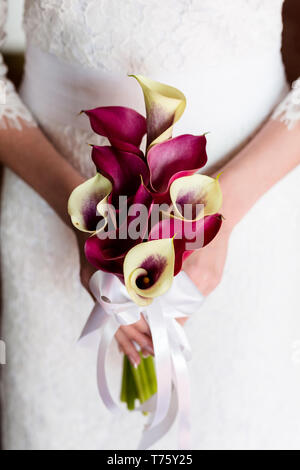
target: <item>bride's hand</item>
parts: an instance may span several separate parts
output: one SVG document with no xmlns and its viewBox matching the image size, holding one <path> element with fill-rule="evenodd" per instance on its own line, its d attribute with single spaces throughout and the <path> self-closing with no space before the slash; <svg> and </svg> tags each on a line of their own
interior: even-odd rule
<svg viewBox="0 0 300 470">
<path fill-rule="evenodd" d="M 230 233 L 223 227 L 215 239 L 205 247 L 195 252 L 184 262 L 183 269 L 205 297 L 212 292 L 218 285 L 221 281 L 227 254 L 228 243 L 230 235 Z M 186 318 L 183 318 L 178 320 L 181 325 L 185 324 Z"/>
<path fill-rule="evenodd" d="M 115 336 L 118 343 L 120 351 L 127 355 L 132 365 L 137 366 L 140 362 L 140 357 L 138 352 L 134 344 L 134 342 L 138 344 L 144 357 L 146 357 L 150 355 L 154 355 L 153 345 L 150 331 L 149 326 L 142 315 L 141 318 L 137 323 L 129 326 L 121 326 L 117 332 Z"/>
<path fill-rule="evenodd" d="M 225 231 L 221 230 L 219 234 L 215 237 L 213 241 L 203 248 L 195 252 L 184 262 L 183 269 L 205 297 L 214 290 L 221 281 L 227 254 L 228 243 L 230 234 Z"/>
<path fill-rule="evenodd" d="M 134 342 L 138 344 L 144 357 L 154 354 L 150 329 L 143 315 L 137 323 L 127 326 L 121 326 L 115 336 L 120 351 L 127 355 L 132 365 L 137 366 L 140 361 L 140 356 L 134 344 Z M 82 284 L 90 294 L 89 283 L 91 277 L 96 270 L 86 259 L 84 253 L 84 246 L 87 236 L 84 234 L 76 232 L 77 239 L 79 247 L 80 259 L 80 278 Z"/>
</svg>

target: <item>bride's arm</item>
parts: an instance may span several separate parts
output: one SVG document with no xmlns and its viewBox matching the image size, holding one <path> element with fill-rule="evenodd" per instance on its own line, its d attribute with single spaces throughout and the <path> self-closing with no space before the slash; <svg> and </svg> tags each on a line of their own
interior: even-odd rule
<svg viewBox="0 0 300 470">
<path fill-rule="evenodd" d="M 300 163 L 300 115 L 299 120 L 294 122 L 293 128 L 289 129 L 286 124 L 276 119 L 271 119 L 256 136 L 240 153 L 220 170 L 224 172 L 221 177 L 224 194 L 224 201 L 223 212 L 226 220 L 232 229 L 239 221 L 265 192 L 269 190 L 272 186 Z M 300 112 L 300 100 L 299 102 L 299 114 Z"/>
<path fill-rule="evenodd" d="M 42 196 L 57 213 L 66 224 L 71 226 L 69 217 L 67 211 L 67 203 L 69 195 L 74 188 L 83 181 L 83 177 L 59 154 L 39 129 L 38 127 L 28 127 L 27 123 L 20 121 L 22 127 L 22 131 L 8 125 L 6 119 L 2 118 L 8 127 L 0 129 L 0 162 L 11 169 Z"/>
<path fill-rule="evenodd" d="M 193 254 L 185 263 L 184 269 L 196 284 L 204 295 L 208 294 L 217 286 L 221 279 L 226 256 L 228 240 L 232 230 L 236 225 L 263 194 L 300 163 L 300 80 L 294 83 L 293 89 L 266 124 L 246 147 L 221 169 L 222 173 L 220 181 L 224 197 L 224 202 L 222 212 L 225 218 L 221 233 L 206 247 Z"/>
<path fill-rule="evenodd" d="M 63 158 L 53 147 L 38 128 L 28 109 L 24 105 L 15 90 L 13 85 L 6 77 L 7 70 L 0 52 L 0 162 L 11 169 L 38 192 L 53 208 L 66 224 L 70 223 L 66 208 L 69 194 L 82 180 L 81 175 L 69 164 Z M 0 50 L 5 40 L 5 25 L 7 13 L 7 0 L 0 0 Z"/>
</svg>

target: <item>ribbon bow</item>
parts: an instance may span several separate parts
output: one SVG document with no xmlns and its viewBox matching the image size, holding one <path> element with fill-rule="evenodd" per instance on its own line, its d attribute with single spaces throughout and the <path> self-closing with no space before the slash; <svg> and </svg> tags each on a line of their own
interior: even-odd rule
<svg viewBox="0 0 300 470">
<path fill-rule="evenodd" d="M 190 316 L 192 311 L 202 303 L 204 298 L 184 272 L 179 273 L 174 279 L 172 286 L 167 293 L 155 299 L 151 305 L 142 308 L 133 302 L 128 295 L 126 288 L 117 277 L 109 273 L 104 273 L 97 271 L 90 280 L 90 288 L 96 300 L 95 305 L 82 332 L 80 339 L 84 338 L 97 330 L 101 329 L 102 333 L 98 351 L 97 372 L 97 380 L 99 393 L 106 407 L 113 413 L 119 413 L 123 411 L 113 398 L 109 389 L 105 367 L 109 346 L 120 326 L 133 324 L 139 320 L 142 312 L 149 325 L 152 337 L 155 357 L 155 364 L 157 380 L 157 393 L 139 407 L 138 410 L 152 412 L 144 431 L 138 449 L 147 449 L 161 438 L 169 430 L 177 415 L 179 419 L 179 449 L 191 449 L 190 398 L 190 383 L 187 362 L 191 357 L 191 352 L 189 344 L 183 329 L 176 319 Z"/>
</svg>

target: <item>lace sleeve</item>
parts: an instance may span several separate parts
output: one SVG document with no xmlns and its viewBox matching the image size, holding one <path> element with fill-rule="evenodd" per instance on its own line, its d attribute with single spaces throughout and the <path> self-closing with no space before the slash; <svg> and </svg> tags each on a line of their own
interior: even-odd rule
<svg viewBox="0 0 300 470">
<path fill-rule="evenodd" d="M 294 127 L 296 123 L 300 121 L 300 77 L 293 83 L 291 91 L 275 110 L 272 116 L 273 119 L 278 120 L 285 123 L 288 127 L 290 129 Z"/>
<path fill-rule="evenodd" d="M 0 0 L 0 128 L 12 127 L 21 130 L 22 126 L 21 122 L 26 122 L 27 125 L 32 126 L 36 125 L 29 111 L 22 102 L 15 90 L 13 84 L 6 78 L 7 68 L 3 61 L 3 58 L 1 53 L 1 49 L 5 40 L 5 25 L 7 14 L 7 0 Z"/>
</svg>

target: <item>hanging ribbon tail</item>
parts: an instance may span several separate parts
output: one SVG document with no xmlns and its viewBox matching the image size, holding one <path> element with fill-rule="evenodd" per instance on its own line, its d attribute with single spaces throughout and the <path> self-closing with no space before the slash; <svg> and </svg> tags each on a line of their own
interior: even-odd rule
<svg viewBox="0 0 300 470">
<path fill-rule="evenodd" d="M 100 343 L 98 352 L 97 371 L 97 378 L 98 390 L 103 402 L 107 409 L 113 413 L 118 413 L 123 412 L 122 408 L 115 402 L 109 389 L 105 367 L 106 365 L 106 361 L 110 345 L 120 325 L 111 317 L 107 322 L 104 328 Z"/>
<path fill-rule="evenodd" d="M 108 316 L 103 307 L 98 303 L 96 303 L 86 323 L 78 340 L 81 344 L 86 345 L 91 345 L 94 338 L 98 338 L 97 346 L 99 343 L 99 336 L 98 332 L 105 324 L 108 318 Z M 97 335 L 94 333 L 97 332 Z"/>
<path fill-rule="evenodd" d="M 179 437 L 178 435 L 179 449 L 184 450 L 188 450 L 192 448 L 191 429 L 191 391 L 190 377 L 187 362 L 179 343 L 175 341 L 174 335 L 170 340 L 171 345 L 172 357 L 173 371 L 178 402 L 178 429 Z"/>
<path fill-rule="evenodd" d="M 152 336 L 155 358 L 155 364 L 157 380 L 157 391 L 156 408 L 151 420 L 150 428 L 157 426 L 160 422 L 164 420 L 168 412 L 171 399 L 172 385 L 172 371 L 171 356 L 166 322 L 159 299 L 155 299 L 157 300 L 147 307 L 147 317 Z"/>
<path fill-rule="evenodd" d="M 177 397 L 175 388 L 173 388 L 170 402 L 168 411 L 166 416 L 162 422 L 158 425 L 150 428 L 146 426 L 138 446 L 137 450 L 146 450 L 158 442 L 170 429 L 174 423 L 176 419 L 178 407 Z M 139 409 L 139 410 L 147 412 L 148 411 L 152 411 L 155 409 L 157 396 L 155 394 L 151 399 L 144 403 Z M 152 398 L 152 400 L 149 407 L 149 403 Z"/>
</svg>

